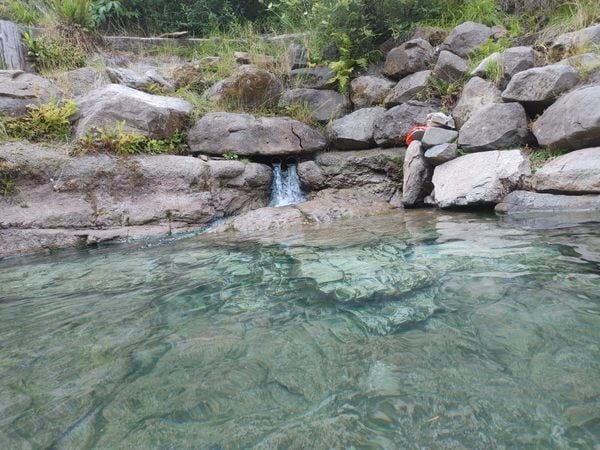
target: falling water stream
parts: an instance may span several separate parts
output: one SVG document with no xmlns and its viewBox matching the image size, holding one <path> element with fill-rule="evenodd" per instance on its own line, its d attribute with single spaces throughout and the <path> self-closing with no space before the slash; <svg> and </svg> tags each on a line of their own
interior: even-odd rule
<svg viewBox="0 0 600 450">
<path fill-rule="evenodd" d="M 292 163 L 283 168 L 281 163 L 273 163 L 273 177 L 271 197 L 269 206 L 275 207 L 286 206 L 304 202 L 305 198 L 301 188 L 300 179 L 297 172 L 296 164 Z"/>
<path fill-rule="evenodd" d="M 164 242 L 150 241 L 0 261 L 0 449 L 308 449 L 597 449 L 600 442 L 600 214 L 574 223 L 556 216 L 515 221 L 490 215 L 425 211 L 398 211 L 387 216 L 297 229 L 243 238 L 233 234 L 211 233 Z"/>
</svg>

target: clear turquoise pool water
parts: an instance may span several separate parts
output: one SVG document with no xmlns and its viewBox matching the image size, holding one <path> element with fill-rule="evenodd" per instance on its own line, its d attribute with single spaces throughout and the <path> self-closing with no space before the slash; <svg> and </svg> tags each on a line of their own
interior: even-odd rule
<svg viewBox="0 0 600 450">
<path fill-rule="evenodd" d="M 598 449 L 600 441 L 600 220 L 560 226 L 534 220 L 510 221 L 492 216 L 413 210 L 384 217 L 251 237 L 209 234 L 165 242 L 147 242 L 0 261 L 0 448 L 149 449 L 221 448 L 464 449 Z"/>
</svg>

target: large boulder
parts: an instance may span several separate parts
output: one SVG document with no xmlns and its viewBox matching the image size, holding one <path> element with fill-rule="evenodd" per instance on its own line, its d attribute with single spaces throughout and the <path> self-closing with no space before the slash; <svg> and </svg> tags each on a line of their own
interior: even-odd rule
<svg viewBox="0 0 600 450">
<path fill-rule="evenodd" d="M 506 82 L 512 78 L 515 74 L 534 67 L 535 63 L 535 55 L 532 47 L 523 46 L 510 48 L 501 53 L 495 52 L 484 59 L 480 63 L 470 74 L 484 78 L 488 75 L 488 70 L 491 64 L 498 64 L 502 73 L 502 81 Z"/>
<path fill-rule="evenodd" d="M 26 114 L 28 105 L 37 105 L 46 103 L 52 99 L 58 100 L 62 97 L 62 93 L 58 87 L 50 81 L 36 75 L 18 70 L 0 70 L 0 115 L 12 117 L 20 117 Z"/>
<path fill-rule="evenodd" d="M 405 145 L 406 137 L 411 128 L 417 124 L 425 124 L 427 120 L 427 115 L 437 111 L 437 108 L 430 104 L 421 102 L 409 101 L 398 106 L 391 108 L 381 117 L 375 121 L 374 130 L 374 138 L 376 143 L 381 146 L 401 146 Z"/>
<path fill-rule="evenodd" d="M 251 115 L 222 112 L 215 112 L 204 115 L 190 130 L 188 136 L 188 143 L 192 153 L 223 154 L 230 152 L 240 155 L 294 155 L 313 152 L 324 149 L 327 144 L 325 136 L 318 131 L 299 121 L 286 117 L 265 117 L 257 118 Z"/>
<path fill-rule="evenodd" d="M 509 215 L 513 214 L 537 212 L 585 211 L 595 210 L 596 211 L 600 210 L 600 195 L 558 195 L 525 191 L 513 191 L 504 198 L 501 203 L 497 204 L 495 208 L 496 213 Z"/>
<path fill-rule="evenodd" d="M 428 70 L 420 71 L 402 78 L 391 90 L 385 98 L 384 103 L 386 107 L 392 107 L 409 101 L 410 100 L 414 100 L 417 95 L 427 88 L 432 71 Z"/>
<path fill-rule="evenodd" d="M 283 90 L 281 82 L 271 73 L 263 69 L 260 69 L 253 66 L 241 66 L 231 76 L 218 82 L 205 92 L 205 96 L 212 101 L 217 102 L 231 102 L 246 110 L 252 110 L 264 107 L 275 107 Z"/>
<path fill-rule="evenodd" d="M 550 148 L 572 150 L 600 145 L 600 95 L 600 85 L 591 85 L 577 89 L 562 96 L 544 112 L 534 124 L 532 130 L 540 145 Z"/>
<path fill-rule="evenodd" d="M 330 90 L 323 90 L 299 88 L 285 91 L 281 97 L 280 102 L 280 106 L 295 106 L 305 107 L 309 110 L 311 118 L 319 122 L 326 122 L 341 117 L 349 112 L 351 108 L 348 98 L 336 91 Z"/>
<path fill-rule="evenodd" d="M 467 57 L 474 50 L 491 37 L 493 33 L 492 29 L 482 24 L 471 22 L 465 22 L 452 30 L 441 46 L 442 50 L 447 50 L 461 57 Z"/>
<path fill-rule="evenodd" d="M 170 92 L 175 90 L 174 85 L 165 79 L 153 69 L 151 69 L 142 74 L 130 69 L 124 68 L 117 68 L 107 67 L 106 71 L 111 82 L 117 84 L 121 84 L 131 88 L 145 91 L 155 87 L 163 89 Z"/>
<path fill-rule="evenodd" d="M 524 107 L 517 103 L 493 103 L 482 107 L 473 113 L 472 117 L 461 127 L 457 145 L 467 152 L 475 152 L 513 148 L 527 144 L 530 140 L 530 134 L 528 128 L 528 120 Z"/>
<path fill-rule="evenodd" d="M 447 82 L 453 82 L 463 77 L 468 71 L 468 65 L 466 60 L 448 51 L 445 50 L 441 51 L 433 71 L 436 77 Z"/>
<path fill-rule="evenodd" d="M 111 83 L 110 80 L 105 71 L 100 70 L 93 67 L 84 67 L 56 75 L 56 83 L 62 87 L 67 95 L 68 94 L 74 97 L 82 96 L 87 94 L 95 89 L 105 86 Z"/>
<path fill-rule="evenodd" d="M 347 150 L 358 149 L 367 149 L 375 146 L 375 141 L 373 136 L 374 130 L 374 123 L 385 114 L 385 109 L 381 107 L 375 107 L 371 108 L 363 108 L 332 122 L 331 127 L 331 138 L 333 147 L 337 149 Z"/>
<path fill-rule="evenodd" d="M 433 62 L 434 54 L 433 47 L 426 41 L 422 39 L 413 39 L 390 51 L 387 56 L 383 70 L 384 74 L 395 79 L 401 78 L 412 73 L 428 69 Z"/>
<path fill-rule="evenodd" d="M 570 53 L 573 49 L 582 48 L 596 44 L 600 44 L 600 24 L 596 24 L 581 30 L 563 34 L 559 36 L 550 43 L 549 50 L 550 55 L 556 58 L 559 58 L 566 54 Z"/>
<path fill-rule="evenodd" d="M 356 108 L 362 108 L 381 105 L 384 99 L 394 85 L 395 83 L 385 78 L 365 75 L 366 76 L 360 76 L 352 80 L 350 84 L 351 90 L 351 100 Z"/>
<path fill-rule="evenodd" d="M 81 138 L 89 131 L 104 128 L 115 128 L 119 123 L 123 123 L 123 131 L 139 133 L 148 137 L 158 139 L 165 139 L 170 137 L 177 131 L 184 128 L 187 124 L 188 117 L 193 109 L 193 105 L 181 99 L 177 98 L 153 95 L 120 85 L 112 84 L 93 91 L 77 100 L 78 111 L 74 117 L 75 133 L 75 138 Z"/>
<path fill-rule="evenodd" d="M 531 173 L 531 164 L 529 158 L 519 150 L 508 150 L 506 151 L 493 151 L 471 154 L 459 157 L 436 167 L 432 179 L 434 187 L 433 195 L 438 206 L 442 208 L 473 206 L 499 203 L 506 195 L 517 188 L 521 179 Z"/>
<path fill-rule="evenodd" d="M 10 21 L 0 20 L 0 67 L 10 70 L 26 70 L 28 69 L 26 49 L 22 42 L 22 31 L 18 25 Z"/>
<path fill-rule="evenodd" d="M 424 152 L 421 142 L 417 141 L 413 141 L 407 148 L 403 166 L 403 177 L 402 202 L 405 207 L 409 207 L 414 206 L 422 202 L 427 195 L 431 192 L 432 188 L 431 180 L 432 168 L 425 159 Z"/>
<path fill-rule="evenodd" d="M 453 109 L 452 114 L 456 124 L 459 129 L 466 123 L 474 112 L 485 105 L 502 101 L 500 90 L 491 82 L 478 77 L 473 77 L 465 85 L 458 101 Z"/>
<path fill-rule="evenodd" d="M 335 83 L 333 80 L 336 74 L 333 70 L 326 66 L 319 66 L 315 67 L 295 69 L 290 72 L 291 85 L 296 88 L 321 89 L 332 89 Z"/>
<path fill-rule="evenodd" d="M 308 191 L 313 191 L 328 188 L 346 189 L 355 188 L 363 188 L 388 202 L 393 195 L 401 190 L 402 176 L 402 168 L 405 152 L 405 148 L 393 148 L 385 149 L 377 148 L 368 150 L 342 151 L 333 151 L 321 152 L 317 154 L 314 161 L 301 162 L 298 166 L 298 174 L 302 182 L 303 187 Z"/>
<path fill-rule="evenodd" d="M 502 94 L 502 100 L 509 102 L 515 101 L 521 103 L 528 108 L 535 110 L 539 110 L 550 105 L 560 94 L 572 88 L 579 82 L 580 76 L 578 71 L 568 65 L 556 64 L 542 67 L 529 69 L 515 74 Z"/>
<path fill-rule="evenodd" d="M 535 190 L 543 192 L 556 192 L 572 194 L 581 193 L 600 193 L 600 147 L 596 147 L 575 151 L 561 156 L 551 161 L 545 165 L 533 175 L 532 185 Z"/>
</svg>

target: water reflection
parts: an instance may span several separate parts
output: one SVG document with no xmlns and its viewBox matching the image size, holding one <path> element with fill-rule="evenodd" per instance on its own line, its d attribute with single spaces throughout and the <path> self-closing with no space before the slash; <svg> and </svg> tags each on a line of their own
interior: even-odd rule
<svg viewBox="0 0 600 450">
<path fill-rule="evenodd" d="M 250 237 L 209 234 L 160 245 L 131 245 L 4 261 L 0 271 L 0 448 L 592 448 L 600 439 L 600 230 L 596 221 L 550 229 L 524 227 L 489 216 L 413 211 L 373 219 Z"/>
</svg>

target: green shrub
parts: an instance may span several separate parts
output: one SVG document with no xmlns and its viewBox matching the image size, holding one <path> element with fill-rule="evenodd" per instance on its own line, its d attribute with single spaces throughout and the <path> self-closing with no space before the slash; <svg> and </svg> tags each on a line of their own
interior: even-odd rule
<svg viewBox="0 0 600 450">
<path fill-rule="evenodd" d="M 125 122 L 119 122 L 115 128 L 103 128 L 90 131 L 78 142 L 77 149 L 79 153 L 109 153 L 124 156 L 135 154 L 187 154 L 186 134 L 182 131 L 178 131 L 169 139 L 162 140 L 150 138 L 138 133 L 124 131 Z"/>
<path fill-rule="evenodd" d="M 85 53 L 76 46 L 67 40 L 59 36 L 42 36 L 35 39 L 30 33 L 24 33 L 23 38 L 23 42 L 26 47 L 30 58 L 35 69 L 40 72 L 49 71 L 57 69 L 64 70 L 71 70 L 85 66 L 87 61 Z"/>
<path fill-rule="evenodd" d="M 15 180 L 19 172 L 19 167 L 1 158 L 0 159 L 0 196 L 7 196 L 15 194 L 17 191 Z"/>
<path fill-rule="evenodd" d="M 52 100 L 51 102 L 37 106 L 32 106 L 28 108 L 27 115 L 21 118 L 6 118 L 2 119 L 2 127 L 6 136 L 13 139 L 24 139 L 34 141 L 47 140 L 64 142 L 69 139 L 71 132 L 71 119 L 77 110 L 75 102 L 71 101 L 67 101 L 62 104 Z"/>
<path fill-rule="evenodd" d="M 85 29 L 91 29 L 94 25 L 93 14 L 94 8 L 94 4 L 93 0 L 49 0 L 50 11 L 59 25 L 79 27 Z"/>
<path fill-rule="evenodd" d="M 433 99 L 441 99 L 442 110 L 447 113 L 453 108 L 461 93 L 466 79 L 462 79 L 452 82 L 448 82 L 431 75 L 428 80 L 428 85 L 424 90 L 417 94 L 416 99 L 422 101 L 429 101 Z"/>
<path fill-rule="evenodd" d="M 39 22 L 42 17 L 42 10 L 38 5 L 30 3 L 31 2 L 20 0 L 6 0 L 1 2 L 0 3 L 0 18 L 4 18 L 20 24 L 33 25 Z"/>
</svg>

